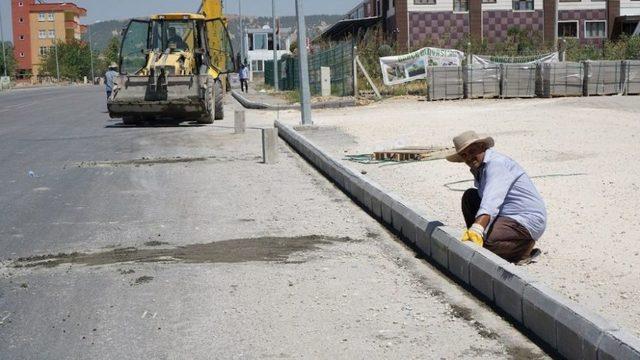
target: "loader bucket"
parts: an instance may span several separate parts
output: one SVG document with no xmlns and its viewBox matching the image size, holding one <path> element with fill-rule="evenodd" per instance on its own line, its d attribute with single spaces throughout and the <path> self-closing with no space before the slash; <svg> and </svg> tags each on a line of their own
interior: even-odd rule
<svg viewBox="0 0 640 360">
<path fill-rule="evenodd" d="M 116 82 L 116 90 L 108 102 L 108 109 L 111 118 L 133 117 L 146 118 L 169 118 L 180 120 L 199 118 L 206 115 L 207 109 L 204 99 L 206 76 L 189 75 L 183 76 L 167 76 L 166 81 L 162 80 L 155 84 L 153 77 L 134 75 L 121 75 Z"/>
</svg>

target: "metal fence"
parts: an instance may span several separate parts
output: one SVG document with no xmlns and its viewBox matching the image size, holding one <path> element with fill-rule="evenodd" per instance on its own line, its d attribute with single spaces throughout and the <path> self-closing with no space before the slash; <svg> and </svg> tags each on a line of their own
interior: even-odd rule
<svg viewBox="0 0 640 360">
<path fill-rule="evenodd" d="M 354 45 L 350 40 L 336 45 L 328 49 L 317 52 L 309 55 L 309 70 L 310 88 L 312 95 L 319 95 L 321 92 L 321 84 L 320 67 L 329 67 L 331 71 L 331 94 L 335 96 L 346 96 L 353 95 L 353 60 L 355 56 Z M 282 90 L 297 90 L 299 87 L 299 68 L 298 59 L 292 57 L 283 59 L 278 62 L 279 76 L 279 88 Z M 274 82 L 273 77 L 273 61 L 265 61 L 265 83 L 269 85 L 273 86 Z"/>
</svg>

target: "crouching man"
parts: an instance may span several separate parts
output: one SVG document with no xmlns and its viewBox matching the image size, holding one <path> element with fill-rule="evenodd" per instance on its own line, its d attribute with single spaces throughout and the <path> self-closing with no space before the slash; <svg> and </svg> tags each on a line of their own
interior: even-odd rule
<svg viewBox="0 0 640 360">
<path fill-rule="evenodd" d="M 539 254 L 539 250 L 534 248 L 535 243 L 542 235 L 546 226 L 546 212 L 545 205 L 538 191 L 521 166 L 510 158 L 493 150 L 494 140 L 490 137 L 482 138 L 471 130 L 454 137 L 455 152 L 447 157 L 448 162 L 463 162 L 468 166 L 475 179 L 474 184 L 476 188 L 467 189 L 462 198 L 462 210 L 467 228 L 462 236 L 462 241 L 470 241 L 491 251 L 510 262 L 525 262 L 533 256 Z"/>
</svg>

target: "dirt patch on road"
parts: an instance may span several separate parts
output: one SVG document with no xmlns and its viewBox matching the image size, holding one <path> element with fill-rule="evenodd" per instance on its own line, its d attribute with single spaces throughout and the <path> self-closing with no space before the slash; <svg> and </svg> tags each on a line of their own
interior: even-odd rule
<svg viewBox="0 0 640 360">
<path fill-rule="evenodd" d="M 132 166 L 136 167 L 143 166 L 164 165 L 171 164 L 179 164 L 201 162 L 221 162 L 244 161 L 256 161 L 261 159 L 261 156 L 249 154 L 245 156 L 225 157 L 212 156 L 190 157 L 159 157 L 155 158 L 143 157 L 139 159 L 100 161 L 85 161 L 75 164 L 79 168 L 104 168 L 128 166 Z"/>
<path fill-rule="evenodd" d="M 13 267 L 20 268 L 47 267 L 53 267 L 64 264 L 77 264 L 95 266 L 129 262 L 206 263 L 237 263 L 258 261 L 267 262 L 286 262 L 289 256 L 294 253 L 318 250 L 320 245 L 328 245 L 340 242 L 351 242 L 357 240 L 347 237 L 329 237 L 314 235 L 299 237 L 270 237 L 228 240 L 202 244 L 196 244 L 167 249 L 139 249 L 132 247 L 115 249 L 111 251 L 95 253 L 77 253 L 48 255 L 20 258 L 13 263 Z"/>
</svg>

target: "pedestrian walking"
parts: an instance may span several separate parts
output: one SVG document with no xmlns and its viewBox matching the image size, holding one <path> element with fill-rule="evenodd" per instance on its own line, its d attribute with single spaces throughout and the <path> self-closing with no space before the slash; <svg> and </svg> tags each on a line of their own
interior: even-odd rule
<svg viewBox="0 0 640 360">
<path fill-rule="evenodd" d="M 116 63 L 112 62 L 109 66 L 108 70 L 105 74 L 105 85 L 106 89 L 107 99 L 108 101 L 110 99 L 114 88 L 114 82 L 116 77 L 118 76 L 118 72 L 116 71 L 117 67 Z"/>
<path fill-rule="evenodd" d="M 462 210 L 467 228 L 463 234 L 462 241 L 470 241 L 484 247 L 510 262 L 527 262 L 540 253 L 540 249 L 534 249 L 535 243 L 542 235 L 546 227 L 547 216 L 544 201 L 531 180 L 522 167 L 510 158 L 494 150 L 494 139 L 490 137 L 481 137 L 473 131 L 467 131 L 453 138 L 456 152 L 446 157 L 450 162 L 463 162 L 469 167 L 474 179 L 475 188 L 467 189 L 462 198 Z"/>
<path fill-rule="evenodd" d="M 238 71 L 241 84 L 241 91 L 247 93 L 248 93 L 248 89 L 249 71 L 248 67 L 243 63 L 240 67 L 239 71 Z"/>
</svg>

